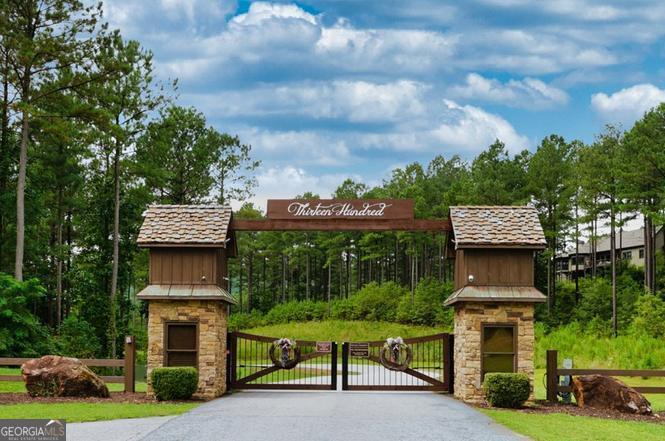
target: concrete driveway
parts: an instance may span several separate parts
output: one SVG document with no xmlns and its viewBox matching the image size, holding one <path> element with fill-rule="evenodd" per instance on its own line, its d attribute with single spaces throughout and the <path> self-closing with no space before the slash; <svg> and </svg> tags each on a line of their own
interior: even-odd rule
<svg viewBox="0 0 665 441">
<path fill-rule="evenodd" d="M 518 440 L 525 439 L 493 421 L 475 409 L 445 395 L 426 392 L 342 392 L 242 391 L 204 404 L 185 414 L 168 420 L 141 439 L 148 441 L 169 440 L 218 440 L 241 441 L 279 440 L 292 441 L 337 440 L 381 441 L 396 440 L 459 440 Z"/>
</svg>

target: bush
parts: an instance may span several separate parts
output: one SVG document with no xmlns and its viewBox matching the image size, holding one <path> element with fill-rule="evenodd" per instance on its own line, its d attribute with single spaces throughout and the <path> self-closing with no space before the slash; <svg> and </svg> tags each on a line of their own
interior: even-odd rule
<svg viewBox="0 0 665 441">
<path fill-rule="evenodd" d="M 380 284 L 373 282 L 366 285 L 350 298 L 355 309 L 354 316 L 349 319 L 377 321 L 396 321 L 397 317 L 397 307 L 401 298 L 409 293 L 407 290 L 394 282 L 387 282 Z"/>
<path fill-rule="evenodd" d="M 489 373 L 485 375 L 484 384 L 483 383 L 486 399 L 491 406 L 505 408 L 520 408 L 529 397 L 530 393 L 530 386 L 527 374 L 513 373 Z"/>
<path fill-rule="evenodd" d="M 408 294 L 401 298 L 397 309 L 397 320 L 402 323 L 430 326 L 440 325 L 448 328 L 452 328 L 452 315 L 453 309 L 444 307 L 443 303 L 452 292 L 453 288 L 452 283 L 442 283 L 433 278 L 427 278 L 420 281 L 415 290 L 413 298 Z"/>
<path fill-rule="evenodd" d="M 60 327 L 60 334 L 55 340 L 57 352 L 62 355 L 78 358 L 95 358 L 101 351 L 101 346 L 95 334 L 94 329 L 88 322 L 74 315 L 69 315 L 62 323 Z"/>
<path fill-rule="evenodd" d="M 268 312 L 265 317 L 266 324 L 274 324 L 317 320 L 321 320 L 325 318 L 327 311 L 327 305 L 325 302 L 305 301 L 292 301 L 277 305 Z"/>
<path fill-rule="evenodd" d="M 176 400 L 189 399 L 197 389 L 198 385 L 198 371 L 192 367 L 164 367 L 153 369 L 150 376 L 154 392 L 158 401 L 167 400 Z"/>
<path fill-rule="evenodd" d="M 30 279 L 22 282 L 18 281 L 12 276 L 0 273 L 0 356 L 7 357 L 37 357 L 52 352 L 52 343 L 47 328 L 41 324 L 32 311 L 33 305 L 44 297 L 46 292 L 37 279 Z"/>
</svg>

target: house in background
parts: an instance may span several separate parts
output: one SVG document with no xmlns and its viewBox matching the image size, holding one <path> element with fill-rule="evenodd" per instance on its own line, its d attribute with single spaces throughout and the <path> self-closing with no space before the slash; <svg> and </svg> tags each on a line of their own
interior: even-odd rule
<svg viewBox="0 0 665 441">
<path fill-rule="evenodd" d="M 563 253 L 558 254 L 555 261 L 557 280 L 573 280 L 577 277 L 583 277 L 592 272 L 592 251 L 590 241 L 579 245 L 578 260 L 576 264 L 576 251 L 574 246 Z M 644 227 L 635 230 L 625 231 L 616 234 L 616 243 L 617 257 L 628 264 L 639 267 L 644 267 Z M 611 244 L 609 236 L 603 236 L 598 239 L 596 250 L 596 267 L 601 271 L 611 265 L 610 250 Z M 663 251 L 665 247 L 665 232 L 662 227 L 656 233 L 656 251 Z"/>
</svg>

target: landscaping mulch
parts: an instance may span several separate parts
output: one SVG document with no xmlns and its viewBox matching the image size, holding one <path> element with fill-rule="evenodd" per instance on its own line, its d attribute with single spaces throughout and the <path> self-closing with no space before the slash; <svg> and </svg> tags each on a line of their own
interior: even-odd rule
<svg viewBox="0 0 665 441">
<path fill-rule="evenodd" d="M 32 397 L 26 393 L 0 393 L 0 404 L 46 403 L 66 403 L 70 402 L 101 403 L 134 403 L 138 404 L 147 403 L 154 403 L 158 402 L 154 397 L 150 397 L 143 393 L 115 392 L 112 391 L 109 398 L 86 397 Z M 192 402 L 190 401 L 169 401 L 170 403 L 181 402 Z"/>
<path fill-rule="evenodd" d="M 642 415 L 623 413 L 615 410 L 607 409 L 602 409 L 587 407 L 579 407 L 574 404 L 567 404 L 559 403 L 555 404 L 544 401 L 537 401 L 534 405 L 528 406 L 521 409 L 515 409 L 516 412 L 535 414 L 562 413 L 575 416 L 584 416 L 601 418 L 628 421 L 649 422 L 659 424 L 665 424 L 665 413 L 662 415 L 655 413 L 652 415 Z"/>
</svg>

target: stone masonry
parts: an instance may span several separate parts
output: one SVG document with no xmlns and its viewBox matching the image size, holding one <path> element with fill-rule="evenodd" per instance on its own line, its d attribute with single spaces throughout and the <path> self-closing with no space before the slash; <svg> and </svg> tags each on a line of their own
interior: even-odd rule
<svg viewBox="0 0 665 441">
<path fill-rule="evenodd" d="M 517 323 L 517 372 L 527 374 L 530 380 L 532 393 L 530 399 L 533 399 L 534 361 L 534 307 L 532 303 L 484 302 L 459 302 L 455 306 L 454 345 L 454 396 L 464 401 L 474 403 L 480 403 L 484 401 L 484 395 L 481 382 L 481 325 L 495 323 Z"/>
<path fill-rule="evenodd" d="M 227 304 L 216 300 L 150 300 L 149 305 L 147 367 L 148 383 L 148 395 L 153 393 L 150 381 L 150 374 L 153 368 L 164 366 L 165 359 L 164 348 L 164 322 L 169 321 L 198 321 L 199 336 L 198 359 L 199 384 L 195 397 L 207 399 L 219 396 L 226 391 L 226 346 L 227 324 Z"/>
</svg>

